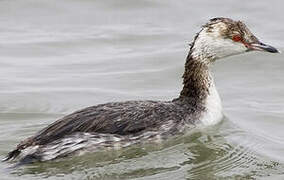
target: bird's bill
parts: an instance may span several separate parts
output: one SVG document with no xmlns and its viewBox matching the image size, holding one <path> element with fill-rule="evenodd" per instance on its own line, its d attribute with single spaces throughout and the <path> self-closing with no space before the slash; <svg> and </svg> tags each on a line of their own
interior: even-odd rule
<svg viewBox="0 0 284 180">
<path fill-rule="evenodd" d="M 252 43 L 254 44 L 250 44 L 250 49 L 253 50 L 264 51 L 272 53 L 279 53 L 279 51 L 275 48 L 269 45 L 267 45 L 263 43 Z"/>
</svg>

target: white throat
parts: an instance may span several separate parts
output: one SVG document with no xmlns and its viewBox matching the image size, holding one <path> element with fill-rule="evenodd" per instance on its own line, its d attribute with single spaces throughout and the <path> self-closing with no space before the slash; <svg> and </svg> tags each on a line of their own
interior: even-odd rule
<svg viewBox="0 0 284 180">
<path fill-rule="evenodd" d="M 216 124 L 221 121 L 223 117 L 221 100 L 218 93 L 214 82 L 212 78 L 211 83 L 211 84 L 209 88 L 209 94 L 206 99 L 205 102 L 205 106 L 206 110 L 202 116 L 201 117 L 201 123 L 204 125 L 212 125 Z"/>
</svg>

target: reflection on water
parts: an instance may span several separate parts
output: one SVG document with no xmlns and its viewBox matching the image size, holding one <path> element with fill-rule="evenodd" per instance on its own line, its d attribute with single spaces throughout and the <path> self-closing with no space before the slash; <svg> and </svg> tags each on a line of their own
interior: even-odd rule
<svg viewBox="0 0 284 180">
<path fill-rule="evenodd" d="M 59 118 L 80 108 L 111 101 L 121 101 L 133 99 L 149 99 L 168 100 L 174 98 L 180 93 L 184 61 L 188 48 L 188 44 L 204 22 L 215 16 L 225 16 L 243 20 L 262 41 L 283 50 L 284 26 L 278 22 L 283 22 L 283 2 L 279 0 L 272 1 L 254 0 L 244 2 L 221 0 L 217 1 L 201 0 L 195 2 L 183 0 L 178 1 L 159 0 L 155 1 L 143 0 L 136 1 L 124 0 L 95 1 L 57 0 L 8 0 L 0 1 L 0 146 L 0 158 L 4 157 L 17 143 Z M 119 151 L 108 151 L 60 160 L 53 162 L 39 163 L 15 169 L 6 169 L 14 163 L 0 163 L 1 179 L 90 179 L 160 179 L 164 180 L 189 179 L 283 179 L 284 145 L 284 108 L 284 81 L 283 71 L 284 67 L 283 54 L 250 53 L 244 56 L 231 57 L 216 63 L 213 69 L 218 90 L 222 98 L 224 109 L 227 119 L 215 126 L 197 130 L 189 135 L 172 140 L 160 145 L 151 145 L 123 149 Z"/>
</svg>

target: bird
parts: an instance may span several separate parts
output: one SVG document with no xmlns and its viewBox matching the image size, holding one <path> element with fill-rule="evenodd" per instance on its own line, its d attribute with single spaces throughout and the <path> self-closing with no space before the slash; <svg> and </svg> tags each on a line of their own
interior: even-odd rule
<svg viewBox="0 0 284 180">
<path fill-rule="evenodd" d="M 210 70 L 215 61 L 229 56 L 241 54 L 252 51 L 263 51 L 273 53 L 279 53 L 277 49 L 269 45 L 262 43 L 248 28 L 242 21 L 236 21 L 229 18 L 221 17 L 217 17 L 210 20 L 202 26 L 200 31 L 196 34 L 186 57 L 185 68 L 183 75 L 183 87 L 180 93 L 176 98 L 166 101 L 140 100 L 120 102 L 113 102 L 91 106 L 74 112 L 61 118 L 29 137 L 20 142 L 2 161 L 18 159 L 18 163 L 24 164 L 36 162 L 42 162 L 70 156 L 80 155 L 86 152 L 93 152 L 105 149 L 117 149 L 127 147 L 135 144 L 152 143 L 158 143 L 179 135 L 185 134 L 200 126 L 209 126 L 220 122 L 223 118 L 223 112 L 220 98 L 215 86 L 214 80 Z"/>
</svg>

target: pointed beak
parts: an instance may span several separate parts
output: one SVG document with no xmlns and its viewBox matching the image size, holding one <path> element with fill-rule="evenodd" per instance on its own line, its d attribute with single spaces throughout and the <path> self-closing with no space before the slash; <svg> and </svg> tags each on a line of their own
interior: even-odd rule
<svg viewBox="0 0 284 180">
<path fill-rule="evenodd" d="M 254 43 L 250 44 L 249 49 L 253 50 L 264 51 L 272 53 L 279 53 L 279 51 L 275 48 L 269 45 L 267 45 L 263 43 L 259 42 L 260 43 Z"/>
</svg>

